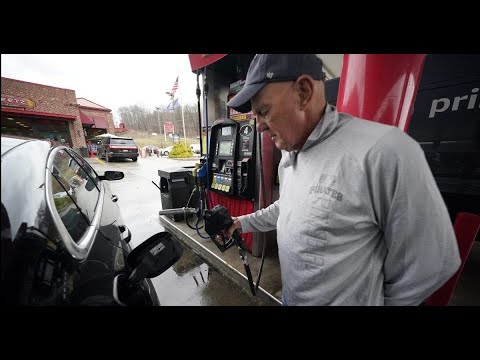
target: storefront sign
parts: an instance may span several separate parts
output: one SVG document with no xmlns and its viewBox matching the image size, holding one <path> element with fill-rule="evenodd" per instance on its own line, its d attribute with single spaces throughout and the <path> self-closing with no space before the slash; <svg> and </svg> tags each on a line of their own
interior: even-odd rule
<svg viewBox="0 0 480 360">
<path fill-rule="evenodd" d="M 6 95 L 1 94 L 1 106 L 12 107 L 16 107 L 33 109 L 35 106 L 35 102 L 29 99 L 16 96 Z"/>
</svg>

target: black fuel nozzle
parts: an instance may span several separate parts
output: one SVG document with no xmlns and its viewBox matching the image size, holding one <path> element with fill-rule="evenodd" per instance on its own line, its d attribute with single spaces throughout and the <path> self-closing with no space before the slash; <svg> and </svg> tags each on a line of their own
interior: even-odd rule
<svg viewBox="0 0 480 360">
<path fill-rule="evenodd" d="M 211 239 L 222 252 L 225 251 L 236 243 L 242 250 L 248 251 L 246 245 L 239 232 L 235 230 L 231 238 L 226 238 L 224 232 L 233 225 L 233 221 L 226 208 L 221 205 L 217 205 L 210 210 L 206 210 L 204 215 L 205 225 L 205 230 L 209 235 Z"/>
<path fill-rule="evenodd" d="M 224 231 L 232 226 L 233 221 L 226 208 L 221 205 L 217 205 L 210 210 L 206 210 L 204 215 L 205 225 L 205 229 L 211 239 L 222 252 L 226 251 L 227 249 L 236 244 L 238 247 L 241 260 L 244 265 L 251 292 L 255 297 L 256 293 L 255 286 L 247 258 L 248 249 L 243 239 L 237 230 L 234 231 L 231 238 L 226 239 Z"/>
</svg>

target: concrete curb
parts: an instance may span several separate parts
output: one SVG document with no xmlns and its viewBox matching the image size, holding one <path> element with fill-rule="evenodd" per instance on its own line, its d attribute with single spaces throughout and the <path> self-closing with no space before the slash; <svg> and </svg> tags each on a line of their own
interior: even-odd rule
<svg viewBox="0 0 480 360">
<path fill-rule="evenodd" d="M 162 224 L 165 228 L 179 239 L 183 244 L 189 248 L 196 254 L 203 258 L 210 265 L 216 269 L 250 294 L 251 294 L 248 279 L 243 273 L 241 273 L 215 254 L 196 240 L 176 226 L 168 217 L 161 215 L 159 217 Z M 256 297 L 262 297 L 262 300 L 273 301 L 280 306 L 281 302 L 275 297 L 260 286 L 259 285 Z M 254 281 L 256 281 L 256 276 L 254 276 Z"/>
</svg>

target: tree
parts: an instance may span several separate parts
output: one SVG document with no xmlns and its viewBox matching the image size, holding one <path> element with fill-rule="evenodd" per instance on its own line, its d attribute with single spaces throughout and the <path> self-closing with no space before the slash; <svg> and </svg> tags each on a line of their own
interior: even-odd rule
<svg viewBox="0 0 480 360">
<path fill-rule="evenodd" d="M 157 110 L 150 111 L 150 110 L 138 105 L 132 105 L 128 106 L 123 106 L 118 109 L 121 121 L 125 123 L 126 127 L 129 128 L 151 132 L 158 132 L 163 134 L 163 125 L 159 130 L 159 120 L 162 125 L 166 120 L 173 122 L 177 133 L 183 134 L 183 128 L 181 108 L 176 109 L 175 112 L 169 111 L 166 110 L 166 106 L 160 105 Z M 194 138 L 200 135 L 198 132 L 198 109 L 196 105 L 188 104 L 183 107 L 185 126 L 186 138 Z"/>
</svg>

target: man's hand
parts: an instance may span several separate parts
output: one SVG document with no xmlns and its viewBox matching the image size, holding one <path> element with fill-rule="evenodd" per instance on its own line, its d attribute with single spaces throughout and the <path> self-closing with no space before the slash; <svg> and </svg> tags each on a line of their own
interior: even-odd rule
<svg viewBox="0 0 480 360">
<path fill-rule="evenodd" d="M 232 217 L 233 223 L 231 227 L 225 231 L 226 236 L 229 238 L 231 238 L 233 233 L 236 229 L 241 233 L 242 231 L 241 224 L 237 217 Z"/>
</svg>

